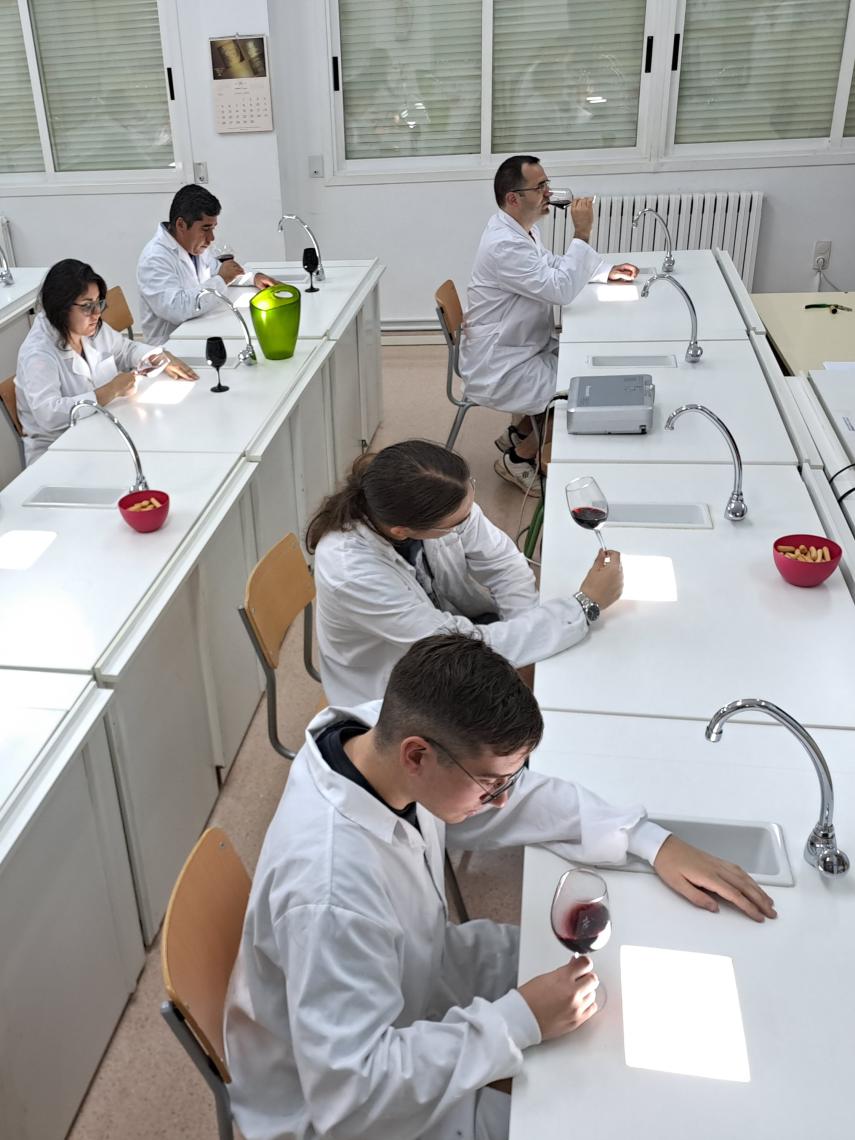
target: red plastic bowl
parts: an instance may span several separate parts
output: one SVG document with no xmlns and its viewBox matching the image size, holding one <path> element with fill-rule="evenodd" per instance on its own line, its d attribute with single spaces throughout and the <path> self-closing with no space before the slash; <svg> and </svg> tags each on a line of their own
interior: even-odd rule
<svg viewBox="0 0 855 1140">
<path fill-rule="evenodd" d="M 817 586 L 828 578 L 836 568 L 842 556 L 842 548 L 832 540 L 822 536 L 806 534 L 792 534 L 779 537 L 773 545 L 773 556 L 776 567 L 784 579 L 790 584 L 801 587 L 810 587 Z M 786 558 L 784 554 L 779 553 L 777 546 L 788 545 L 796 547 L 802 544 L 817 547 L 828 546 L 831 561 L 819 563 L 808 563 Z"/>
<path fill-rule="evenodd" d="M 118 501 L 118 507 L 122 517 L 127 524 L 135 530 L 142 533 L 152 532 L 161 528 L 167 519 L 170 501 L 168 495 L 164 492 L 156 490 L 134 491 L 125 495 Z M 135 504 L 153 497 L 163 505 L 153 510 L 133 512 L 127 509 Z"/>
</svg>

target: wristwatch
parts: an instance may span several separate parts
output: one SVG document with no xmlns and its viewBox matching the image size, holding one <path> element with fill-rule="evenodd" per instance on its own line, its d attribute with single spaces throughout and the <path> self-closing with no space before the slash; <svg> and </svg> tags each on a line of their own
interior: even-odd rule
<svg viewBox="0 0 855 1140">
<path fill-rule="evenodd" d="M 589 625 L 598 620 L 600 613 L 600 606 L 583 592 L 579 591 L 574 594 L 574 596 L 581 606 Z"/>
</svg>

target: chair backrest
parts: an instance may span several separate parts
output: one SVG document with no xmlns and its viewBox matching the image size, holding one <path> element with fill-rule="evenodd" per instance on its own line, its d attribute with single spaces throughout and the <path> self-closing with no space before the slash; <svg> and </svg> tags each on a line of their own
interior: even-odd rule
<svg viewBox="0 0 855 1140">
<path fill-rule="evenodd" d="M 458 345 L 460 329 L 463 321 L 463 312 L 457 289 L 453 281 L 448 278 L 437 290 L 435 294 L 435 301 L 440 322 L 449 347 Z"/>
<path fill-rule="evenodd" d="M 24 432 L 18 414 L 17 408 L 14 375 L 0 382 L 0 400 L 11 425 L 19 437 L 24 437 Z"/>
<path fill-rule="evenodd" d="M 247 618 L 260 645 L 266 661 L 271 668 L 277 669 L 282 642 L 294 619 L 315 599 L 314 583 L 304 558 L 296 535 L 289 533 L 264 555 L 252 571 L 247 583 L 244 606 Z"/>
<path fill-rule="evenodd" d="M 119 285 L 109 288 L 106 295 L 107 304 L 103 314 L 103 320 L 118 332 L 127 332 L 131 339 L 133 339 L 133 318 L 122 289 Z"/>
<path fill-rule="evenodd" d="M 205 831 L 187 858 L 171 894 L 163 929 L 161 958 L 163 981 L 167 994 L 192 1030 L 200 1045 L 227 1084 L 231 1079 L 225 1060 L 223 1033 L 224 1006 L 229 980 L 240 943 L 251 882 L 247 871 L 225 832 L 217 827 Z"/>
</svg>

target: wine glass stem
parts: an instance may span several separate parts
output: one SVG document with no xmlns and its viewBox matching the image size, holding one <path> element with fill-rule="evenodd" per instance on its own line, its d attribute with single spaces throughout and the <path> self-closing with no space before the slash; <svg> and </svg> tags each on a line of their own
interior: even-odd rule
<svg viewBox="0 0 855 1140">
<path fill-rule="evenodd" d="M 604 560 L 606 564 L 610 564 L 610 559 L 607 546 L 600 530 L 596 529 L 596 534 L 603 552 L 606 555 Z"/>
</svg>

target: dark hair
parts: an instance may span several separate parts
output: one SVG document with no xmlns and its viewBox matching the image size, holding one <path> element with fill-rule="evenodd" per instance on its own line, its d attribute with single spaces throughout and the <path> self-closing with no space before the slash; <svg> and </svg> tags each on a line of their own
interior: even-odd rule
<svg viewBox="0 0 855 1140">
<path fill-rule="evenodd" d="M 69 318 L 70 308 L 92 283 L 98 286 L 99 299 L 104 300 L 107 290 L 105 280 L 87 264 L 75 259 L 65 259 L 50 267 L 42 284 L 40 296 L 41 306 L 48 321 L 59 333 L 63 344 L 67 343 L 69 328 Z M 98 330 L 102 326 L 99 320 Z"/>
<path fill-rule="evenodd" d="M 343 486 L 324 500 L 308 525 L 306 543 L 308 550 L 313 552 L 322 538 L 329 532 L 349 530 L 357 523 L 362 523 L 380 534 L 379 526 L 405 526 L 418 530 L 431 528 L 463 502 L 468 491 L 470 472 L 465 459 L 437 443 L 414 438 L 391 445 L 374 454 L 369 453 L 357 459 Z"/>
<path fill-rule="evenodd" d="M 519 188 L 523 178 L 522 165 L 536 165 L 540 162 L 539 158 L 529 155 L 517 155 L 510 157 L 503 161 L 496 172 L 494 179 L 494 192 L 497 203 L 501 208 L 504 204 L 508 193 Z"/>
<path fill-rule="evenodd" d="M 431 636 L 415 642 L 392 670 L 375 730 L 380 747 L 392 745 L 410 735 L 429 736 L 461 756 L 478 756 L 487 751 L 498 756 L 506 756 L 524 748 L 530 751 L 539 743 L 544 729 L 541 713 L 534 695 L 508 661 L 480 639 L 456 633 Z"/>
<path fill-rule="evenodd" d="M 173 198 L 169 213 L 168 225 L 170 232 L 174 231 L 176 222 L 180 217 L 189 226 L 207 216 L 218 216 L 221 211 L 221 205 L 217 198 L 203 187 L 195 184 L 189 184 L 180 188 Z"/>
</svg>

